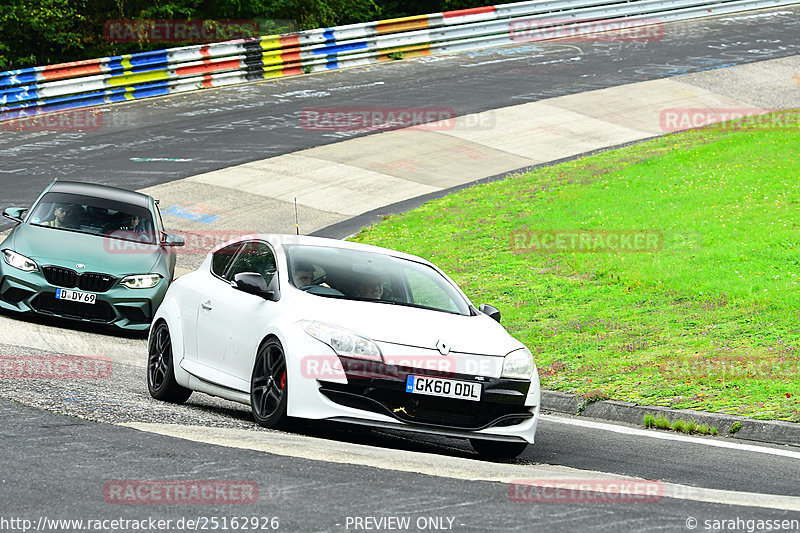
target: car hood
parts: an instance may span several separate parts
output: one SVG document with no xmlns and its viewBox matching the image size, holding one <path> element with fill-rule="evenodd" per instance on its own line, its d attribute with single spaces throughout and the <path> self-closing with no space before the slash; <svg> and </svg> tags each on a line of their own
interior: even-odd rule
<svg viewBox="0 0 800 533">
<path fill-rule="evenodd" d="M 142 273 L 149 273 L 159 259 L 161 248 L 154 245 L 143 245 L 95 235 L 91 235 L 26 224 L 21 224 L 15 228 L 3 246 L 11 249 L 36 261 L 40 266 L 50 264 L 75 269 L 78 263 L 85 265 L 82 270 L 89 272 L 100 272 L 114 275 Z"/>
<path fill-rule="evenodd" d="M 316 320 L 348 329 L 358 334 L 379 342 L 436 350 L 437 342 L 441 341 L 450 346 L 451 352 L 498 356 L 504 356 L 509 352 L 524 346 L 515 339 L 497 322 L 486 315 L 465 316 L 393 304 L 342 300 L 305 294 L 300 296 L 304 301 L 301 308 L 314 310 L 301 317 Z"/>
</svg>

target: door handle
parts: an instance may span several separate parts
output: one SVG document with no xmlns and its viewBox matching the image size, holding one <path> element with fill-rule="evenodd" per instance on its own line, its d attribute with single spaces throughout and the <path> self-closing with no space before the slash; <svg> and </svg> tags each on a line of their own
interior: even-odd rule
<svg viewBox="0 0 800 533">
<path fill-rule="evenodd" d="M 201 307 L 206 310 L 211 310 L 213 307 L 211 303 L 211 300 L 207 300 L 201 304 Z"/>
</svg>

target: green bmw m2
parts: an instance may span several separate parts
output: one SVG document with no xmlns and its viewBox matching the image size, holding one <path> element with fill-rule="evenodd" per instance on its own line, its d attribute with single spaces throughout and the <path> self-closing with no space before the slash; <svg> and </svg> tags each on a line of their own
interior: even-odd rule
<svg viewBox="0 0 800 533">
<path fill-rule="evenodd" d="M 185 244 L 182 237 L 165 232 L 156 200 L 148 195 L 112 187 L 80 182 L 53 181 L 30 208 L 10 207 L 2 215 L 18 224 L 0 245 L 0 308 L 17 312 L 59 317 L 78 321 L 110 325 L 129 330 L 147 330 L 173 278 L 176 256 L 173 247 Z"/>
</svg>

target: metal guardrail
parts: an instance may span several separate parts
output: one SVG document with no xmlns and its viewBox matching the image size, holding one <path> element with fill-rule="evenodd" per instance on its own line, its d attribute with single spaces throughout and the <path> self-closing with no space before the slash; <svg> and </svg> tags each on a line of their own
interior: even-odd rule
<svg viewBox="0 0 800 533">
<path fill-rule="evenodd" d="M 39 114 L 222 86 L 388 61 L 399 56 L 410 57 L 457 52 L 525 41 L 546 40 L 565 35 L 580 35 L 620 25 L 627 29 L 744 11 L 797 4 L 799 0 L 535 0 L 522 2 L 305 31 L 295 33 L 183 47 L 10 71 L 0 72 L 0 120 L 16 119 Z"/>
</svg>

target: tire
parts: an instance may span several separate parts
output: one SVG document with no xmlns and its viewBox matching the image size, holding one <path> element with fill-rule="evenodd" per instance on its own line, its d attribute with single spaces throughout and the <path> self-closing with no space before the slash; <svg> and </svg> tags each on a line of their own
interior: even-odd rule
<svg viewBox="0 0 800 533">
<path fill-rule="evenodd" d="M 288 385 L 285 353 L 281 344 L 277 339 L 271 338 L 261 345 L 257 354 L 252 375 L 250 397 L 251 409 L 254 420 L 263 427 L 272 428 L 282 424 L 287 420 Z"/>
<path fill-rule="evenodd" d="M 181 386 L 176 382 L 174 375 L 174 364 L 170 332 L 165 322 L 159 322 L 152 334 L 148 350 L 147 379 L 148 389 L 152 397 L 158 400 L 179 404 L 185 402 L 192 395 L 192 390 Z"/>
<path fill-rule="evenodd" d="M 481 439 L 469 439 L 470 444 L 475 451 L 484 458 L 491 459 L 511 459 L 516 457 L 523 453 L 528 446 L 528 442 L 515 442 L 497 441 Z"/>
</svg>

